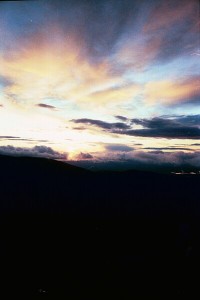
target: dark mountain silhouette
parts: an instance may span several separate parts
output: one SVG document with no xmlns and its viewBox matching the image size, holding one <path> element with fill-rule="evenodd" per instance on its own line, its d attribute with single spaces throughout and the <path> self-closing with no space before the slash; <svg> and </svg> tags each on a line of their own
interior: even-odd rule
<svg viewBox="0 0 200 300">
<path fill-rule="evenodd" d="M 40 158 L 0 156 L 0 186 L 1 190 L 0 213 L 0 243 L 2 286 L 0 291 L 3 300 L 13 295 L 33 299 L 43 298 L 52 299 L 140 299 L 146 298 L 167 299 L 173 295 L 177 298 L 190 298 L 198 293 L 198 277 L 194 274 L 199 268 L 200 211 L 199 196 L 200 176 L 196 175 L 179 176 L 138 171 L 114 172 L 93 172 L 61 162 Z"/>
</svg>

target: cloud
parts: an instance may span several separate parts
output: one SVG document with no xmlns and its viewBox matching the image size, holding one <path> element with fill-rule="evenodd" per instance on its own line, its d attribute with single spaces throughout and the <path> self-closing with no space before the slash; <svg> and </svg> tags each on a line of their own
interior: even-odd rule
<svg viewBox="0 0 200 300">
<path fill-rule="evenodd" d="M 59 0 L 57 4 L 53 3 L 54 11 L 58 9 L 63 11 L 59 14 L 59 19 L 62 25 L 65 30 L 72 30 L 72 28 L 76 27 L 78 38 L 84 41 L 84 45 L 86 54 L 89 59 L 94 63 L 105 57 L 109 56 L 118 40 L 123 34 L 127 27 L 133 25 L 135 19 L 140 10 L 142 10 L 139 5 L 139 1 L 122 0 L 112 0 L 92 1 L 66 1 L 66 3 Z M 97 41 L 97 35 L 98 37 L 98 44 Z M 67 14 L 68 18 L 65 18 Z"/>
<path fill-rule="evenodd" d="M 108 144 L 110 145 L 106 145 L 105 148 L 106 150 L 110 151 L 125 152 L 129 152 L 134 150 L 134 148 L 126 145 L 118 144 Z"/>
<path fill-rule="evenodd" d="M 114 138 L 129 139 L 121 135 L 157 138 L 199 139 L 199 127 L 185 122 L 181 125 L 177 118 L 173 123 L 163 118 L 159 122 L 150 118 L 171 109 L 176 105 L 180 105 L 180 111 L 184 112 L 187 107 L 181 105 L 191 103 L 191 112 L 195 111 L 194 105 L 199 104 L 199 80 L 196 74 L 198 66 L 196 58 L 192 53 L 197 53 L 198 31 L 196 24 L 198 20 L 198 10 L 195 0 L 153 0 L 149 1 L 131 0 L 85 0 L 67 1 L 18 1 L 10 5 L 9 1 L 2 3 L 0 10 L 0 77 L 3 93 L 0 93 L 0 103 L 6 107 L 0 110 L 4 119 L 5 126 L 10 125 L 10 118 L 16 125 L 16 135 L 30 130 L 37 135 L 43 134 L 57 143 L 62 143 L 64 147 L 66 137 L 74 135 L 74 149 L 80 141 L 86 142 L 93 140 L 107 142 Z M 110 136 L 106 137 L 104 133 L 98 136 L 86 130 L 92 126 L 98 135 L 97 129 L 107 131 Z M 65 128 L 65 119 L 76 119 L 73 130 Z M 138 124 L 130 124 L 129 117 L 132 110 L 138 119 Z M 52 110 L 47 119 L 43 119 L 45 112 Z M 56 107 L 60 108 L 54 117 L 53 111 Z M 113 120 L 111 114 L 116 115 L 117 119 Z M 58 134 L 58 126 L 63 128 Z M 30 120 L 24 121 L 30 114 Z M 107 122 L 101 120 L 104 115 Z M 7 131 L 8 135 L 15 132 Z M 24 126 L 27 122 L 31 126 Z M 147 117 L 141 121 L 142 116 Z"/>
<path fill-rule="evenodd" d="M 8 140 L 12 141 L 10 140 L 15 141 L 25 141 L 30 142 L 35 141 L 37 141 L 33 139 L 23 138 L 15 136 L 0 136 L 0 140 Z M 39 140 L 40 143 L 40 141 L 43 142 L 47 142 L 47 140 Z"/>
<path fill-rule="evenodd" d="M 132 123 L 137 125 L 141 125 L 146 128 L 152 128 L 150 129 L 159 128 L 163 128 L 180 127 L 187 126 L 196 127 L 200 125 L 200 115 L 183 115 L 181 116 L 155 117 L 151 119 L 138 119 L 136 118 L 132 119 Z"/>
<path fill-rule="evenodd" d="M 148 103 L 162 103 L 166 104 L 187 103 L 199 103 L 200 99 L 199 79 L 198 77 L 195 77 L 187 79 L 180 81 L 182 80 L 168 80 L 152 81 L 148 82 L 145 86 L 144 91 L 145 98 Z"/>
<path fill-rule="evenodd" d="M 102 169 L 113 170 L 129 170 L 133 169 L 153 171 L 163 171 L 170 172 L 183 171 L 190 172 L 194 171 L 199 172 L 200 164 L 200 152 L 186 152 L 182 151 L 168 152 L 164 152 L 160 150 L 156 151 L 135 151 L 124 153 L 116 152 L 110 153 L 112 152 L 105 153 L 105 156 L 95 160 L 89 160 L 85 162 L 85 167 L 91 169 L 98 170 Z"/>
<path fill-rule="evenodd" d="M 165 166 L 178 167 L 191 166 L 196 168 L 200 166 L 200 153 L 199 151 L 195 152 L 187 152 L 187 153 L 183 151 L 169 152 L 164 152 L 160 150 L 156 151 L 155 149 L 155 151 L 151 151 L 147 152 L 143 151 L 137 151 L 126 153 L 122 156 L 117 157 L 116 155 L 113 156 L 115 160 L 118 160 L 120 157 L 122 161 L 129 163 L 132 169 L 134 165 L 137 168 L 143 167 L 145 166 L 150 169 L 152 165 L 153 166 L 156 166 L 162 168 L 167 167 Z"/>
<path fill-rule="evenodd" d="M 63 159 L 63 160 L 67 159 L 67 153 L 63 154 L 53 150 L 52 148 L 44 146 L 36 146 L 32 148 L 28 148 L 24 147 L 25 148 L 20 147 L 16 147 L 9 145 L 7 146 L 0 146 L 0 154 L 6 155 L 17 156 L 24 156 L 37 157 L 41 157 L 55 159 Z"/>
<path fill-rule="evenodd" d="M 118 132 L 125 134 L 133 136 L 153 137 L 156 138 L 167 138 L 172 139 L 170 138 L 187 139 L 200 139 L 200 127 L 199 129 L 200 121 L 200 115 L 191 115 L 187 116 L 180 116 L 171 118 L 165 118 L 157 117 L 150 119 L 132 119 L 132 124 L 140 125 L 144 128 L 140 129 L 133 129 L 127 130 L 123 132 Z"/>
<path fill-rule="evenodd" d="M 132 100 L 140 93 L 143 88 L 132 80 L 127 82 L 126 73 L 132 71 L 133 75 L 141 66 L 145 68 L 153 62 L 157 63 L 165 57 L 169 60 L 173 57 L 179 56 L 191 45 L 192 50 L 194 42 L 198 40 L 198 33 L 192 29 L 196 19 L 195 1 L 172 1 L 133 1 L 129 0 L 75 1 L 64 1 L 19 1 L 11 6 L 7 3 L 2 4 L 0 12 L 0 38 L 2 42 L 0 60 L 0 76 L 11 83 L 5 85 L 5 93 L 8 99 L 17 103 L 29 104 L 47 98 L 63 99 L 77 104 L 93 107 L 109 105 L 117 102 L 122 103 Z M 152 103 L 173 103 L 181 99 L 185 102 L 195 101 L 196 94 L 194 95 L 195 82 L 174 83 L 169 79 L 166 83 L 164 80 L 160 82 L 154 81 L 145 86 L 145 98 Z"/>
<path fill-rule="evenodd" d="M 96 105 L 100 105 L 109 103 L 113 102 L 115 103 L 119 102 L 129 101 L 134 98 L 134 96 L 138 95 L 140 89 L 139 85 L 137 85 L 134 83 L 124 85 L 123 82 L 120 85 L 102 89 L 104 90 L 96 91 L 91 93 L 82 100 L 88 102 L 95 101 Z"/>
<path fill-rule="evenodd" d="M 71 121 L 75 123 L 85 124 L 95 126 L 103 129 L 114 130 L 114 129 L 119 130 L 128 129 L 131 127 L 128 125 L 120 122 L 112 123 L 106 122 L 104 121 L 91 119 L 83 118 L 82 119 L 78 119 L 72 120 Z"/>
<path fill-rule="evenodd" d="M 86 130 L 86 128 L 82 126 L 77 126 L 79 127 L 73 127 L 74 130 Z"/>
<path fill-rule="evenodd" d="M 196 126 L 200 126 L 200 115 L 185 115 L 177 117 L 176 118 L 177 122 L 178 122 L 183 125 Z"/>
<path fill-rule="evenodd" d="M 150 65 L 155 62 L 161 48 L 161 38 L 157 37 L 156 38 L 147 36 L 145 37 L 141 31 L 135 34 L 132 39 L 129 39 L 121 43 L 121 47 L 116 51 L 115 56 L 116 60 L 118 61 L 118 65 L 115 69 L 120 73 L 126 72 L 127 70 L 138 71 L 143 71 Z M 130 33 L 131 36 L 134 33 Z"/>
<path fill-rule="evenodd" d="M 88 160 L 93 159 L 93 157 L 90 153 L 86 153 L 80 152 L 76 157 L 77 160 Z"/>
<path fill-rule="evenodd" d="M 47 108 L 51 108 L 42 103 L 43 99 L 51 98 L 55 99 L 69 101 L 78 105 L 88 105 L 96 107 L 97 103 L 100 107 L 102 104 L 107 105 L 110 101 L 114 102 L 118 100 L 123 102 L 126 96 L 130 97 L 135 94 L 137 89 L 135 85 L 124 87 L 124 83 L 122 77 L 115 74 L 111 74 L 109 63 L 102 61 L 94 65 L 89 62 L 88 59 L 81 56 L 80 52 L 82 48 L 78 46 L 78 42 L 71 37 L 66 38 L 65 33 L 54 28 L 53 29 L 51 24 L 51 35 L 53 40 L 59 37 L 60 41 L 54 45 L 47 40 L 45 36 L 33 36 L 29 43 L 27 42 L 20 54 L 13 57 L 0 56 L 0 74 L 11 78 L 12 83 L 4 88 L 4 98 L 16 105 L 23 103 L 23 106 L 28 106 L 39 101 L 40 107 Z M 110 88 L 117 84 L 121 84 L 121 88 L 117 90 Z"/>
<path fill-rule="evenodd" d="M 0 136 L 0 139 L 17 139 L 17 140 L 22 138 L 15 136 Z"/>
<path fill-rule="evenodd" d="M 57 108 L 55 107 L 54 106 L 41 103 L 37 104 L 36 106 L 49 109 L 53 109 L 53 110 Z"/>
<path fill-rule="evenodd" d="M 123 116 L 121 116 L 118 115 L 114 117 L 124 122 L 128 121 L 129 119 Z"/>
<path fill-rule="evenodd" d="M 99 127 L 111 133 L 122 134 L 131 136 L 146 137 L 158 138 L 177 139 L 200 139 L 200 115 L 187 115 L 189 116 L 184 116 L 162 117 L 157 117 L 149 119 L 138 119 L 136 118 L 132 119 L 132 126 L 124 123 L 110 123 L 98 120 L 88 119 L 77 119 L 72 121 L 76 123 L 85 124 Z M 143 127 L 139 129 L 135 129 L 135 125 L 139 125 Z"/>
<path fill-rule="evenodd" d="M 198 14 L 199 6 L 198 1 L 194 0 L 189 1 L 185 0 L 181 1 L 163 0 L 155 1 L 147 1 L 141 2 L 138 6 L 143 10 L 134 10 L 138 12 L 135 16 L 136 22 L 133 24 L 129 23 L 129 26 L 133 26 L 127 30 L 127 34 L 123 34 L 117 45 L 117 49 L 115 56 L 122 70 L 141 70 L 143 71 L 149 68 L 154 64 L 164 64 L 181 57 L 185 57 L 188 61 L 192 52 L 196 53 L 199 46 L 198 43 L 198 26 L 199 18 Z"/>
<path fill-rule="evenodd" d="M 138 162 L 150 163 L 155 165 L 162 164 L 169 164 L 181 166 L 186 165 L 190 165 L 196 167 L 200 167 L 200 152 L 197 152 L 187 153 L 179 151 L 180 152 L 170 152 L 154 151 L 152 152 L 137 152 L 133 157 L 134 160 L 138 160 Z"/>
<path fill-rule="evenodd" d="M 2 75 L 0 75 L 0 88 L 2 85 L 3 88 L 9 86 L 13 84 L 13 82 L 8 78 Z"/>
<path fill-rule="evenodd" d="M 153 32 L 157 31 L 161 29 L 166 29 L 166 27 L 172 27 L 177 23 L 181 22 L 183 18 L 188 17 L 188 15 L 191 19 L 193 13 L 196 6 L 194 5 L 196 4 L 194 0 L 189 1 L 183 0 L 172 1 L 166 0 L 168 1 L 164 1 L 154 2 L 155 4 L 152 8 L 148 18 L 147 23 L 150 26 L 145 26 L 144 29 L 145 32 Z"/>
<path fill-rule="evenodd" d="M 5 140 L 20 141 L 35 142 L 48 142 L 48 140 L 41 140 L 43 139 L 39 140 L 28 138 L 24 138 L 16 136 L 0 136 L 0 140 Z"/>
<path fill-rule="evenodd" d="M 157 150 L 155 151 L 169 150 L 178 151 L 176 150 L 181 151 L 179 150 L 187 151 L 191 151 L 191 148 L 181 147 L 145 147 L 142 149 L 149 150 Z"/>
<path fill-rule="evenodd" d="M 1 5 L 0 15 L 0 40 L 4 41 L 2 46 L 6 55 L 0 56 L 0 75 L 5 76 L 12 79 L 13 84 L 7 88 L 6 93 L 16 97 L 18 102 L 30 100 L 34 102 L 36 98 L 41 100 L 47 97 L 78 101 L 87 101 L 88 97 L 94 97 L 93 93 L 103 90 L 115 85 L 117 82 L 123 84 L 123 79 L 116 75 L 110 73 L 110 65 L 109 61 L 104 59 L 104 55 L 109 53 L 122 28 L 122 23 L 126 23 L 127 18 L 125 13 L 130 4 L 119 1 L 103 1 L 99 2 L 87 1 L 70 1 L 53 3 L 53 1 L 37 2 L 36 3 L 29 1 L 25 3 L 21 2 L 15 3 L 12 7 L 8 4 Z M 109 99 L 115 93 L 108 90 Z M 98 43 L 96 43 L 96 37 L 98 34 Z M 123 90 L 123 94 L 129 92 Z M 109 23 L 109 27 L 104 23 Z M 100 96 L 97 93 L 98 100 Z"/>
<path fill-rule="evenodd" d="M 169 138 L 190 139 L 200 139 L 200 131 L 199 127 L 200 123 L 200 115 L 190 115 L 186 116 L 181 116 L 173 117 L 169 118 L 157 117 L 150 119 L 132 119 L 132 124 L 140 125 L 144 128 L 140 129 L 136 129 L 127 130 L 124 134 L 136 136 L 151 137 Z"/>
<path fill-rule="evenodd" d="M 159 138 L 176 139 L 200 139 L 200 129 L 198 128 L 184 127 L 180 128 L 182 127 L 175 128 L 177 127 L 173 127 L 169 128 L 165 128 L 159 129 L 160 128 L 154 129 L 142 129 L 122 131 L 121 132 L 117 130 L 113 131 L 113 133 L 123 134 L 132 136 L 145 137 Z"/>
<path fill-rule="evenodd" d="M 161 43 L 159 51 L 157 57 L 158 61 L 163 61 L 172 59 L 185 53 L 188 46 L 192 48 L 198 47 L 198 42 L 194 37 L 196 33 L 196 25 L 198 21 L 198 17 L 197 10 L 200 8 L 196 0 L 187 1 L 187 0 L 182 1 L 178 0 L 179 1 L 160 1 L 157 5 L 153 5 L 145 25 L 143 29 L 143 33 L 150 35 L 152 35 L 154 40 L 161 39 Z"/>
</svg>

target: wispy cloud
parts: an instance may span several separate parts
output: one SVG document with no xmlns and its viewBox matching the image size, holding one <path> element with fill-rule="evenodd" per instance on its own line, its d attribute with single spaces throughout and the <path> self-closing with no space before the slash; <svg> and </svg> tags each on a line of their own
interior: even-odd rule
<svg viewBox="0 0 200 300">
<path fill-rule="evenodd" d="M 16 136 L 0 136 L 0 140 L 20 141 L 33 142 L 48 142 L 48 140 L 38 140 L 31 138 L 24 138 Z"/>
<path fill-rule="evenodd" d="M 22 139 L 20 137 L 12 136 L 0 136 L 0 139 Z"/>
<path fill-rule="evenodd" d="M 163 80 L 159 81 L 151 82 L 153 81 L 148 82 L 145 86 L 145 90 L 144 90 L 146 102 L 151 104 L 156 103 L 170 104 L 183 103 L 194 103 L 199 104 L 200 94 L 200 85 L 198 76 L 193 78 L 190 78 L 186 80 L 176 80 L 178 81 L 167 80 L 163 81 Z"/>
<path fill-rule="evenodd" d="M 180 150 L 185 151 L 191 151 L 191 148 L 181 147 L 145 147 L 142 149 L 149 150 L 153 150 L 160 151 L 165 150 L 180 151 Z"/>
<path fill-rule="evenodd" d="M 85 101 L 90 104 L 90 101 L 95 101 L 95 102 L 97 106 L 109 103 L 122 103 L 125 101 L 123 100 L 129 101 L 134 98 L 134 96 L 138 95 L 139 91 L 140 91 L 140 87 L 134 83 L 124 85 L 123 82 L 118 86 L 112 87 L 107 89 L 105 88 L 102 90 L 91 93 L 82 100 Z"/>
<path fill-rule="evenodd" d="M 199 5 L 196 0 L 163 0 L 141 1 L 137 0 L 67 1 L 17 1 L 13 2 L 5 1 L 0 5 L 0 99 L 1 136 L 11 136 L 7 139 L 17 146 L 20 141 L 26 142 L 47 140 L 56 144 L 56 148 L 73 152 L 72 157 L 78 153 L 93 153 L 91 142 L 100 150 L 105 144 L 113 144 L 113 152 L 115 152 L 115 144 L 131 146 L 133 137 L 136 145 L 144 142 L 144 147 L 171 147 L 172 143 L 169 139 L 200 140 L 200 131 L 198 116 L 191 116 L 195 113 L 199 115 L 199 71 L 198 65 Z M 174 113 L 189 116 L 168 118 L 161 115 Z M 66 120 L 73 120 L 73 122 L 66 124 Z M 8 143 L 2 137 L 1 143 Z"/>
<path fill-rule="evenodd" d="M 4 88 L 13 84 L 13 82 L 8 78 L 2 75 L 0 75 L 0 87 L 3 87 Z"/>
<path fill-rule="evenodd" d="M 112 152 L 114 151 L 115 152 L 129 152 L 134 150 L 134 148 L 126 145 L 120 144 L 107 144 L 109 145 L 105 145 L 105 149 Z"/>
</svg>

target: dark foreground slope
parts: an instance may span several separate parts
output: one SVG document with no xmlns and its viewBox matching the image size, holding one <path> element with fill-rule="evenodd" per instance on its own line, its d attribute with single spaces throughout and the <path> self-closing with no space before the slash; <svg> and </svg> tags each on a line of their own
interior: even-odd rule
<svg viewBox="0 0 200 300">
<path fill-rule="evenodd" d="M 0 280 L 2 300 L 12 296 L 31 299 L 145 299 L 193 298 L 200 296 L 198 271 L 200 266 L 200 206 L 198 197 L 200 176 L 186 176 L 162 175 L 153 173 L 132 171 L 124 172 L 108 172 L 94 173 L 59 162 L 44 159 L 32 158 L 19 158 L 0 156 L 0 186 L 1 190 L 0 213 L 0 247 L 1 271 L 2 279 Z"/>
</svg>

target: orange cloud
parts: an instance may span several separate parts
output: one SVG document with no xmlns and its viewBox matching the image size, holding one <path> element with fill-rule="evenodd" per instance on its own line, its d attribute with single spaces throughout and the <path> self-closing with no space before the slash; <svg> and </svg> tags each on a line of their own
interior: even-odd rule
<svg viewBox="0 0 200 300">
<path fill-rule="evenodd" d="M 94 104 L 98 106 L 99 105 L 113 103 L 117 103 L 122 102 L 120 103 L 126 102 L 131 100 L 139 93 L 140 89 L 139 85 L 134 84 L 130 84 L 128 85 L 123 85 L 119 87 L 115 87 L 102 90 L 92 93 L 84 98 L 83 97 L 83 101 L 85 101 L 89 103 L 93 102 Z"/>
<path fill-rule="evenodd" d="M 95 91 L 100 90 L 107 89 L 123 81 L 121 77 L 110 73 L 110 64 L 105 60 L 100 63 L 92 64 L 81 52 L 80 48 L 78 47 L 80 43 L 73 37 L 62 36 L 62 32 L 55 28 L 52 34 L 57 39 L 63 41 L 56 45 L 50 42 L 40 34 L 33 37 L 30 43 L 25 45 L 20 52 L 15 55 L 7 57 L 0 56 L 0 74 L 9 79 L 14 83 L 4 88 L 5 97 L 17 99 L 17 101 L 27 104 L 40 102 L 43 99 L 48 98 L 63 99 L 73 101 L 78 104 L 80 102 L 86 101 L 91 99 L 89 95 Z M 97 97 L 98 104 L 101 99 Z M 113 98 L 109 97 L 110 101 Z M 95 100 L 94 96 L 92 99 Z"/>
<path fill-rule="evenodd" d="M 171 80 L 159 81 L 150 82 L 146 84 L 144 90 L 146 102 L 151 104 L 158 103 L 170 104 L 173 103 L 189 101 L 190 100 L 199 94 L 199 79 L 197 78 L 193 78 L 193 79 L 185 81 L 180 82 L 182 81 L 175 82 Z"/>
</svg>

